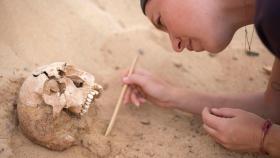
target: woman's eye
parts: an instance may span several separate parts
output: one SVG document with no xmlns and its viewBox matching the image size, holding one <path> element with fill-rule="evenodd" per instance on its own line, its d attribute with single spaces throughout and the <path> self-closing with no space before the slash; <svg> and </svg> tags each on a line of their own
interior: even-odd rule
<svg viewBox="0 0 280 158">
<path fill-rule="evenodd" d="M 159 16 L 159 18 L 157 20 L 157 28 L 163 31 L 166 31 L 166 27 L 162 21 L 161 16 Z"/>
<path fill-rule="evenodd" d="M 158 20 L 158 25 L 161 29 L 163 26 L 163 24 L 161 20 L 161 17 L 159 17 Z"/>
<path fill-rule="evenodd" d="M 162 26 L 161 17 L 159 17 L 158 20 L 158 26 L 162 27 L 160 26 Z"/>
</svg>

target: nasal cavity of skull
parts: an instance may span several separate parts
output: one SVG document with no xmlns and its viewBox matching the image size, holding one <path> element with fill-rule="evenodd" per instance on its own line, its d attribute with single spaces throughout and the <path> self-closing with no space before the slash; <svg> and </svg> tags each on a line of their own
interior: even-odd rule
<svg viewBox="0 0 280 158">
<path fill-rule="evenodd" d="M 61 94 L 65 92 L 66 87 L 67 86 L 63 83 L 58 82 L 58 80 L 54 78 L 51 79 L 48 80 L 48 82 L 47 80 L 44 86 L 44 92 L 47 94 L 57 93 Z"/>
</svg>

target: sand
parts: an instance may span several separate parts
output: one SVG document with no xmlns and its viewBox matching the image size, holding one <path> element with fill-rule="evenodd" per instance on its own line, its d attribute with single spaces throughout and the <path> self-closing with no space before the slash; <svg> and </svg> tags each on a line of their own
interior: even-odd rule
<svg viewBox="0 0 280 158">
<path fill-rule="evenodd" d="M 152 157 L 159 158 L 228 158 L 239 157 L 248 158 L 261 156 L 228 151 L 213 141 L 203 129 L 200 117 L 174 110 L 160 108 L 148 103 L 139 108 L 132 106 L 122 106 L 116 123 L 110 137 L 103 136 L 121 89 L 120 72 L 128 67 L 137 52 L 143 52 L 137 67 L 145 68 L 160 76 L 172 84 L 194 90 L 215 93 L 231 92 L 238 93 L 260 91 L 265 89 L 269 76 L 263 72 L 263 67 L 272 65 L 273 57 L 263 46 L 256 35 L 254 36 L 253 49 L 261 54 L 256 57 L 247 56 L 244 52 L 244 31 L 240 30 L 228 48 L 218 55 L 210 57 L 207 52 L 199 53 L 184 52 L 179 55 L 173 52 L 167 35 L 155 30 L 146 18 L 141 13 L 138 0 L 62 0 L 58 1 L 54 0 L 39 1 L 33 0 L 0 0 L 0 158 L 85 158 L 99 157 L 118 158 L 148 158 Z M 91 122 L 90 131 L 87 135 L 83 136 L 82 145 L 73 147 L 62 152 L 54 152 L 33 143 L 24 137 L 19 128 L 15 110 L 17 96 L 20 86 L 24 79 L 32 70 L 41 65 L 48 64 L 57 61 L 65 61 L 75 65 L 95 75 L 98 82 L 102 84 L 106 90 L 95 109 L 91 109 L 85 117 Z"/>
</svg>

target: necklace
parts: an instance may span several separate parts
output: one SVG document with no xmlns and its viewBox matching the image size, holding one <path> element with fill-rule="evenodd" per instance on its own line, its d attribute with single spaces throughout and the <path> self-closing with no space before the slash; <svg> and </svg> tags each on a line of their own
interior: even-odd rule
<svg viewBox="0 0 280 158">
<path fill-rule="evenodd" d="M 248 34 L 248 30 L 246 26 L 245 27 L 245 52 L 252 52 L 251 49 L 253 39 L 255 31 L 255 28 L 253 28 L 253 31 L 252 31 L 250 40 L 249 41 Z"/>
<path fill-rule="evenodd" d="M 254 35 L 255 31 L 255 27 L 254 27 L 252 32 L 251 35 L 250 40 L 248 36 L 248 30 L 246 25 L 245 27 L 245 46 L 244 50 L 247 55 L 250 56 L 256 56 L 260 55 L 256 52 L 252 51 L 251 47 L 252 45 Z M 244 1 L 244 9 L 245 7 L 244 12 L 244 16 L 245 18 L 247 14 L 246 11 L 246 1 Z"/>
</svg>

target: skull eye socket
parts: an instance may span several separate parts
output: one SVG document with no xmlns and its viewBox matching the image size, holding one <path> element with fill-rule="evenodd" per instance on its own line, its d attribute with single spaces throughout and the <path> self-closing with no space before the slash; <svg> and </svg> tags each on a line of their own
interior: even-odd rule
<svg viewBox="0 0 280 158">
<path fill-rule="evenodd" d="M 64 76 L 65 74 L 65 72 L 61 70 L 58 70 L 58 74 L 61 76 Z"/>
<path fill-rule="evenodd" d="M 60 93 L 64 93 L 66 89 L 66 87 L 65 83 L 60 83 L 59 85 Z"/>
<path fill-rule="evenodd" d="M 74 85 L 78 88 L 84 87 L 83 86 L 83 82 L 75 81 L 73 81 Z"/>
<path fill-rule="evenodd" d="M 66 76 L 71 79 L 76 87 L 77 88 L 82 88 L 84 86 L 84 82 L 80 77 L 76 76 Z"/>
</svg>

